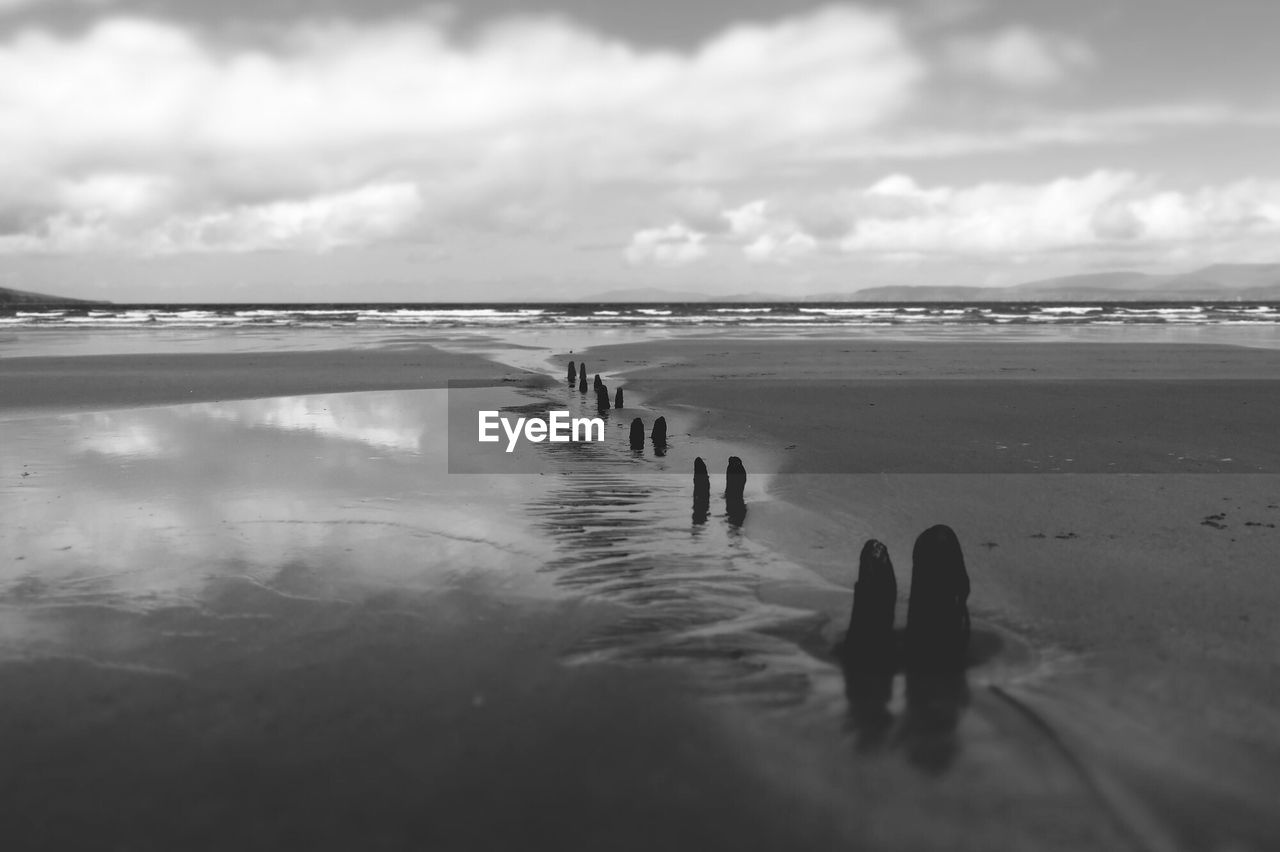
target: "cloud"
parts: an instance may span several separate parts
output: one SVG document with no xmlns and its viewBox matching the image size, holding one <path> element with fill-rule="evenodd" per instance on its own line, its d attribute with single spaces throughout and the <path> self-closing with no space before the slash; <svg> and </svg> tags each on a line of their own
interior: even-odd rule
<svg viewBox="0 0 1280 852">
<path fill-rule="evenodd" d="M 994 102 L 984 107 L 981 126 L 972 121 L 972 103 L 962 103 L 959 115 L 948 116 L 934 103 L 931 124 L 923 126 L 896 126 L 808 152 L 809 167 L 877 159 L 916 160 L 942 160 L 979 154 L 1035 151 L 1039 149 L 1097 147 L 1119 144 L 1169 144 L 1172 134 L 1201 130 L 1221 130 L 1229 127 L 1245 134 L 1280 127 L 1280 111 L 1270 105 L 1247 107 L 1224 102 L 1192 101 L 1070 111 L 1052 110 L 1023 103 L 1010 105 Z"/>
<path fill-rule="evenodd" d="M 977 17 L 988 11 L 992 4 L 992 0 L 908 0 L 907 6 L 911 7 L 911 20 L 916 26 L 932 28 L 953 26 L 957 24 Z"/>
<path fill-rule="evenodd" d="M 361 245 L 394 236 L 415 219 L 423 206 L 417 187 L 411 184 L 377 184 L 346 192 L 254 205 L 241 205 L 200 213 L 168 216 L 138 224 L 129 217 L 145 213 L 155 200 L 155 189 L 149 181 L 126 178 L 95 178 L 67 190 L 70 196 L 82 199 L 76 213 L 58 212 L 49 216 L 31 233 L 0 235 L 0 252 L 57 252 L 130 250 L 146 256 L 191 252 L 242 252 L 288 248 L 322 252 L 349 245 Z"/>
<path fill-rule="evenodd" d="M 1203 257 L 1271 259 L 1280 230 L 1280 181 L 1250 179 L 1190 189 L 1164 187 L 1158 178 L 1127 171 L 1098 170 L 1036 183 L 982 182 L 966 186 L 924 185 L 906 173 L 890 173 L 862 187 L 836 187 L 806 192 L 791 190 L 776 198 L 759 198 L 720 210 L 717 218 L 728 223 L 728 229 L 713 236 L 682 221 L 640 232 L 627 250 L 629 260 L 673 267 L 704 257 L 707 239 L 737 249 L 749 264 L 789 265 L 823 252 L 838 252 L 872 261 L 952 262 L 958 260 L 1001 263 L 1073 252 L 1097 258 L 1117 256 L 1153 264 L 1199 252 Z"/>
<path fill-rule="evenodd" d="M 708 253 L 705 244 L 706 235 L 691 229 L 680 223 L 673 223 L 668 226 L 637 231 L 633 236 L 624 253 L 627 262 L 633 265 L 651 265 L 663 267 L 676 267 L 688 265 L 701 259 Z"/>
<path fill-rule="evenodd" d="M 557 18 L 512 18 L 463 39 L 437 16 L 373 22 L 338 21 L 284 25 L 243 46 L 212 40 L 185 26 L 141 18 L 109 17 L 71 36 L 25 27 L 0 42 L 0 136 L 6 140 L 0 180 L 8 189 L 6 205 L 40 213 L 26 240 L 5 240 L 6 250 L 68 250 L 110 238 L 120 250 L 154 251 L 159 233 L 176 234 L 170 245 L 285 245 L 325 246 L 388 233 L 384 226 L 361 232 L 332 210 L 403 184 L 417 188 L 417 216 L 435 224 L 485 208 L 518 212 L 567 187 L 630 181 L 705 182 L 781 169 L 803 152 L 859 138 L 887 125 L 914 99 L 924 69 L 892 15 L 841 6 L 761 24 L 733 26 L 686 52 L 640 48 Z M 236 222 L 265 223 L 262 237 L 251 240 Z M 334 228 L 332 239 L 312 232 Z"/>
<path fill-rule="evenodd" d="M 95 7 L 106 6 L 112 3 L 112 0 L 0 0 L 0 16 L 20 11 L 24 11 L 38 7 L 63 6 L 78 6 Z"/>
<path fill-rule="evenodd" d="M 729 222 L 732 233 L 738 236 L 749 237 L 754 237 L 764 232 L 769 225 L 768 202 L 764 199 L 756 199 L 741 206 L 723 211 L 723 217 Z"/>
<path fill-rule="evenodd" d="M 748 260 L 757 263 L 773 262 L 786 264 L 811 254 L 817 247 L 818 243 L 814 236 L 794 230 L 787 232 L 762 234 L 743 248 L 743 253 Z"/>
<path fill-rule="evenodd" d="M 1038 89 L 1068 81 L 1074 75 L 1091 68 L 1097 63 L 1094 51 L 1087 43 L 1065 35 L 1040 32 L 1024 26 L 1011 26 L 995 32 L 981 35 L 957 36 L 946 44 L 946 58 L 951 67 L 962 73 L 985 78 L 1004 86 L 1016 89 Z"/>
<path fill-rule="evenodd" d="M 1171 246 L 1204 243 L 1241 245 L 1269 243 L 1280 235 L 1280 182 L 1251 179 L 1191 190 L 1162 189 L 1156 180 L 1129 172 L 1100 170 L 1080 177 L 1066 177 L 1036 184 L 989 182 L 966 187 L 923 187 L 906 175 L 891 175 L 866 188 L 854 201 L 856 226 L 840 243 L 845 252 L 958 256 L 1013 256 L 1080 248 L 1146 250 L 1154 257 Z"/>
<path fill-rule="evenodd" d="M 682 187 L 670 193 L 668 200 L 679 221 L 693 229 L 706 233 L 722 233 L 729 228 L 730 224 L 724 213 L 725 203 L 722 195 L 719 191 L 704 187 Z"/>
<path fill-rule="evenodd" d="M 816 238 L 804 232 L 794 219 L 786 215 L 779 215 L 767 200 L 757 199 L 742 206 L 724 211 L 723 216 L 731 223 L 731 234 L 743 243 L 742 251 L 745 258 L 752 263 L 790 263 L 809 254 L 819 246 Z"/>
<path fill-rule="evenodd" d="M 739 248 L 744 258 L 754 264 L 787 264 L 805 257 L 818 248 L 820 240 L 803 230 L 793 217 L 776 212 L 768 200 L 756 199 L 734 207 L 725 207 L 720 195 L 714 192 L 685 190 L 675 196 L 677 206 L 692 207 L 696 216 L 682 218 L 664 227 L 641 230 L 634 235 L 624 254 L 632 265 L 646 263 L 669 267 L 687 265 L 707 255 L 706 242 L 713 235 L 718 242 Z M 698 228 L 697 221 L 709 222 L 709 227 Z"/>
</svg>

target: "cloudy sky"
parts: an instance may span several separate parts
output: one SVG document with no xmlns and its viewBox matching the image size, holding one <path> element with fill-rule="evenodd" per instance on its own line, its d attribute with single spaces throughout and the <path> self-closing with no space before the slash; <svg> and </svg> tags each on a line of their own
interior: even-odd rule
<svg viewBox="0 0 1280 852">
<path fill-rule="evenodd" d="M 0 0 L 0 286 L 122 301 L 569 299 L 610 290 L 652 287 L 690 292 L 808 294 L 883 284 L 1001 284 L 1098 269 L 1182 270 L 1217 261 L 1280 261 L 1280 4 L 1271 0 L 935 0 L 816 3 L 805 0 L 473 0 L 453 5 L 384 0 Z"/>
</svg>

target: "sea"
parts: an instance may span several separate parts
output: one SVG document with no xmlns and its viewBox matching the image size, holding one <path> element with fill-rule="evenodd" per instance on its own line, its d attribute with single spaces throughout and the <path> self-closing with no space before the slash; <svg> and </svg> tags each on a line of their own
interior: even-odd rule
<svg viewBox="0 0 1280 852">
<path fill-rule="evenodd" d="M 801 329 L 1017 326 L 1280 326 L 1280 302 L 914 303 L 679 303 L 550 303 L 202 304 L 132 304 L 57 306 L 0 305 L 0 328 L 143 327 L 216 328 L 220 327 L 387 328 L 460 329 L 464 328 L 683 327 L 716 327 L 754 329 Z"/>
</svg>

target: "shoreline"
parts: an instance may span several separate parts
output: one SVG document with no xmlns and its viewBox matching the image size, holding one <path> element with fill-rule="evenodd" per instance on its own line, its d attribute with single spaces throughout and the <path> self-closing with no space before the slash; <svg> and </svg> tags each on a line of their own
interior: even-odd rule
<svg viewBox="0 0 1280 852">
<path fill-rule="evenodd" d="M 1280 717 L 1267 698 L 1280 670 L 1266 650 L 1276 646 L 1280 591 L 1270 577 L 1280 512 L 1280 476 L 1223 474 L 1221 460 L 1201 474 L 1002 473 L 977 459 L 966 472 L 839 472 L 852 442 L 835 393 L 885 391 L 883 427 L 856 436 L 869 456 L 913 438 L 938 460 L 950 457 L 934 422 L 966 410 L 978 435 L 1002 388 L 1021 389 L 1026 411 L 1002 420 L 1043 439 L 1065 428 L 1053 397 L 1025 395 L 1039 387 L 1120 388 L 1107 398 L 1111 419 L 1136 424 L 1149 404 L 1126 391 L 1188 382 L 1201 402 L 1223 400 L 1222 388 L 1270 389 L 1276 355 L 1263 350 L 1000 343 L 966 352 L 964 344 L 737 340 L 721 335 L 553 354 L 551 364 L 581 359 L 673 423 L 678 445 L 670 456 L 586 455 L 595 466 L 574 477 L 450 477 L 428 457 L 444 413 L 422 394 L 351 395 L 402 381 L 409 388 L 470 374 L 479 386 L 532 384 L 551 391 L 563 379 L 429 346 L 403 350 L 7 360 L 29 384 L 51 369 L 49 398 L 86 412 L 101 402 L 194 391 L 244 400 L 251 390 L 341 394 L 302 410 L 292 397 L 221 406 L 144 409 L 58 420 L 58 434 L 15 433 L 42 465 L 8 464 L 6 482 L 14 513 L 13 579 L 4 607 L 15 634 L 85 642 L 128 663 L 176 654 L 199 673 L 213 660 L 236 687 L 225 709 L 232 743 L 254 743 L 252 692 L 226 668 L 228 649 L 253 646 L 256 619 L 280 632 L 259 663 L 288 681 L 269 712 L 293 718 L 316 688 L 330 727 L 356 699 L 341 684 L 390 648 L 412 669 L 454 677 L 446 699 L 370 678 L 391 700 L 395 726 L 425 710 L 443 726 L 414 736 L 430 752 L 461 725 L 485 758 L 468 779 L 514 767 L 527 784 L 525 754 L 496 753 L 485 743 L 537 743 L 538 733 L 482 709 L 504 693 L 567 725 L 601 726 L 576 766 L 615 752 L 635 705 L 654 698 L 673 712 L 644 730 L 660 764 L 679 767 L 681 718 L 692 712 L 724 738 L 705 758 L 726 771 L 762 774 L 741 791 L 765 808 L 785 800 L 804 806 L 815 837 L 865 840 L 869 823 L 842 810 L 845 792 L 862 791 L 883 811 L 870 829 L 896 849 L 913 845 L 890 829 L 923 807 L 917 840 L 973 828 L 969 848 L 982 848 L 999 810 L 1031 805 L 1011 831 L 1062 830 L 1072 808 L 1110 809 L 1193 847 L 1252 843 L 1276 826 L 1258 793 L 1280 776 Z M 870 536 L 887 543 L 899 577 L 899 620 L 904 616 L 913 536 L 936 522 L 959 532 L 973 582 L 974 625 L 1005 645 L 992 666 L 973 670 L 947 699 L 952 725 L 915 743 L 958 749 L 945 775 L 925 781 L 902 747 L 863 756 L 846 717 L 852 687 L 815 643 L 834 641 L 846 623 L 858 547 Z M 699 441 L 745 458 L 749 489 L 770 488 L 737 529 L 717 513 L 705 527 L 689 523 L 690 458 Z M 215 577 L 195 603 L 147 615 L 94 592 L 121 582 L 126 605 L 138 567 L 185 578 L 191 565 Z M 15 718 L 35 720 L 60 689 L 41 680 L 62 656 L 0 668 L 16 695 L 39 686 Z M 117 683 L 80 671 L 74 682 L 128 698 L 114 732 L 129 736 L 160 699 L 139 681 Z M 1089 779 L 1040 753 L 1045 735 L 998 697 L 997 688 L 1027 708 L 1079 764 L 1129 796 L 1127 805 L 1089 792 Z M 567 697 L 547 702 L 501 688 L 512 642 Z M 535 617 L 513 593 L 524 575 L 557 586 L 549 618 Z M 697 774 L 698 794 L 722 802 L 744 780 Z M 662 785 L 605 774 L 602 780 L 665 803 Z M 1270 463 L 1264 434 L 1227 432 L 1253 455 Z M 328 650 L 310 661 L 298 651 L 318 623 Z M 426 647 L 409 649 L 419 620 L 458 635 L 421 634 Z M 335 675 L 322 686 L 307 685 L 305 672 L 317 662 Z M 31 610 L 31 602 L 62 590 L 69 602 Z M 1095 823 L 1087 846 L 1120 845 Z M 591 684 L 607 684 L 617 702 L 592 702 Z M 910 718 L 910 696 L 897 696 L 888 708 Z M 766 814 L 752 831 L 766 836 L 781 825 Z M 696 675 L 702 694 L 666 674 Z M 610 425 L 621 442 L 628 410 Z M 539 350 L 521 351 L 519 363 L 536 364 Z M 639 686 L 629 672 L 659 672 Z M 571 390 L 568 407 L 591 403 Z"/>
</svg>

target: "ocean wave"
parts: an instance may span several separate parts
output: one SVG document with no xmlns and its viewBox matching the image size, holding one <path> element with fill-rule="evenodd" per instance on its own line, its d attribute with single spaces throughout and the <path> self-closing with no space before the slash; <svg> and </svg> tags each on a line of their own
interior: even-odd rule
<svg viewBox="0 0 1280 852">
<path fill-rule="evenodd" d="M 1196 325 L 1280 325 L 1280 303 L 1090 303 L 1086 304 L 1036 303 L 967 304 L 839 303 L 703 304 L 520 304 L 267 305 L 161 305 L 63 306 L 41 309 L 28 305 L 0 308 L 0 328 L 67 328 L 190 327 L 194 328 L 387 327 L 453 328 L 523 326 L 693 326 L 766 328 L 807 327 L 862 327 L 950 325 L 1136 325 L 1159 324 Z"/>
</svg>

